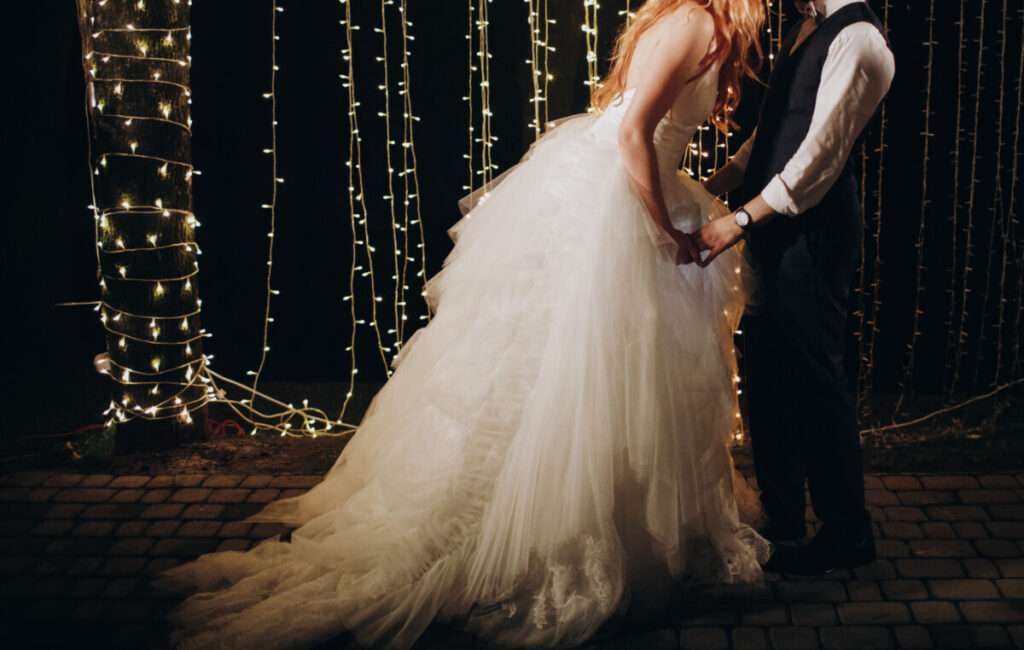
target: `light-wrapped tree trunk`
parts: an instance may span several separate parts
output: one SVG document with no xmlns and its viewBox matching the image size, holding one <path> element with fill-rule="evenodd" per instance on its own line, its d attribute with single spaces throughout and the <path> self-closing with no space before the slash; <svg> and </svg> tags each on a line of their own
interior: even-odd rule
<svg viewBox="0 0 1024 650">
<path fill-rule="evenodd" d="M 190 0 L 79 0 L 90 131 L 91 160 L 101 296 L 98 315 L 106 331 L 110 361 L 109 374 L 116 383 L 110 413 L 112 421 L 118 423 L 118 445 L 123 448 L 169 444 L 194 436 L 201 428 L 207 400 L 197 279 L 196 219 L 192 211 L 191 105 L 190 96 Z"/>
</svg>

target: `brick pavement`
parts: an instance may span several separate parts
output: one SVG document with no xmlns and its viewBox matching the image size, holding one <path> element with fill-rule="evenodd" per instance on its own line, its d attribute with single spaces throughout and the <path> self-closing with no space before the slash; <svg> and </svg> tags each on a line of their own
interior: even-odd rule
<svg viewBox="0 0 1024 650">
<path fill-rule="evenodd" d="M 1024 648 L 1024 473 L 1020 476 L 914 475 L 868 476 L 867 495 L 878 538 L 880 560 L 862 569 L 816 579 L 782 579 L 772 575 L 763 586 L 713 589 L 682 603 L 672 617 L 646 630 L 612 626 L 588 648 L 802 649 L 807 648 Z M 224 475 L 171 475 L 151 476 L 22 472 L 0 477 L 0 608 L 5 619 L 0 638 L 6 647 L 163 647 L 162 613 L 170 603 L 156 598 L 144 588 L 152 574 L 211 550 L 245 550 L 260 540 L 287 530 L 281 526 L 239 521 L 274 499 L 301 493 L 321 480 L 319 476 Z M 417 647 L 474 648 L 474 640 L 437 625 Z M 325 647 L 343 647 L 341 640 Z"/>
</svg>

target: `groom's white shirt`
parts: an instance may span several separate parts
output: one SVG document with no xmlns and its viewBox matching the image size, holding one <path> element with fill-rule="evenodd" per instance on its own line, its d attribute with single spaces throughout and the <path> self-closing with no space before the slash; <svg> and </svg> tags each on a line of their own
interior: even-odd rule
<svg viewBox="0 0 1024 650">
<path fill-rule="evenodd" d="M 832 42 L 824 63 L 814 111 L 807 135 L 784 169 L 769 182 L 760 195 L 776 213 L 794 216 L 803 213 L 820 203 L 841 172 L 855 141 L 888 91 L 895 71 L 894 58 L 881 33 L 870 23 L 860 22 L 845 27 Z M 812 0 L 820 20 L 848 5 L 865 0 Z M 731 161 L 745 171 L 756 135 L 756 130 L 737 152 Z"/>
</svg>

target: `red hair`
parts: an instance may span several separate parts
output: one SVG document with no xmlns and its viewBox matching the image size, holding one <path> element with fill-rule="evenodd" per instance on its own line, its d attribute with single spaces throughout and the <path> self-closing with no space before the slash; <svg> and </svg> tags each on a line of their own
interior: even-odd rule
<svg viewBox="0 0 1024 650">
<path fill-rule="evenodd" d="M 736 126 L 730 116 L 741 100 L 741 83 L 744 76 L 756 78 L 756 71 L 764 60 L 760 42 L 761 32 L 765 19 L 764 0 L 649 0 L 636 13 L 632 21 L 624 27 L 617 38 L 612 58 L 612 68 L 594 93 L 592 103 L 595 108 L 603 109 L 625 89 L 627 71 L 640 36 L 653 26 L 660 18 L 688 2 L 693 2 L 710 14 L 714 23 L 714 40 L 699 63 L 697 72 L 688 81 L 698 78 L 717 63 L 721 64 L 718 94 L 711 119 L 723 131 L 729 125 Z"/>
</svg>

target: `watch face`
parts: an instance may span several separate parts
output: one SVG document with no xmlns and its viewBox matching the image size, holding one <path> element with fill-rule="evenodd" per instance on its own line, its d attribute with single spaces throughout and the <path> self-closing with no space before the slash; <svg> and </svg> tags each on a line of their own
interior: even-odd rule
<svg viewBox="0 0 1024 650">
<path fill-rule="evenodd" d="M 738 226 L 745 228 L 750 225 L 751 219 L 749 213 L 742 209 L 741 209 L 736 212 L 735 220 Z"/>
</svg>

